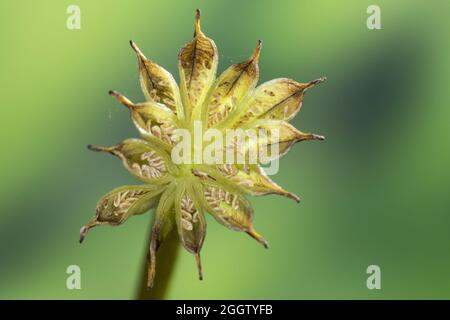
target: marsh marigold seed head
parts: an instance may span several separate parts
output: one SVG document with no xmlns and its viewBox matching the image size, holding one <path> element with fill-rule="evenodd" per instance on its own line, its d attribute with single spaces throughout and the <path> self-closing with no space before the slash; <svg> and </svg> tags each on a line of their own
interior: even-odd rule
<svg viewBox="0 0 450 320">
<path fill-rule="evenodd" d="M 200 27 L 200 13 L 197 9 L 193 39 L 182 48 L 178 54 L 180 83 L 176 83 L 172 75 L 165 69 L 146 57 L 134 42 L 129 43 L 136 54 L 139 68 L 139 80 L 146 102 L 136 103 L 114 90 L 108 93 L 129 110 L 133 122 L 143 139 L 127 139 L 113 146 L 105 147 L 89 145 L 90 150 L 108 153 L 120 159 L 127 170 L 144 184 L 138 185 L 128 185 L 117 188 L 103 196 L 97 204 L 94 218 L 80 230 L 80 243 L 92 227 L 103 224 L 120 225 L 130 217 L 155 209 L 151 235 L 148 275 L 148 287 L 153 286 L 156 269 L 156 250 L 172 228 L 176 228 L 181 244 L 195 257 L 200 279 L 203 278 L 200 255 L 206 232 L 205 214 L 209 213 L 221 224 L 233 230 L 245 232 L 266 248 L 269 243 L 253 228 L 253 210 L 246 196 L 277 194 L 299 201 L 299 197 L 281 188 L 268 177 L 261 164 L 278 158 L 287 153 L 296 142 L 308 140 L 323 140 L 324 136 L 300 132 L 288 122 L 300 111 L 305 91 L 326 79 L 321 78 L 305 83 L 301 83 L 285 78 L 276 79 L 257 85 L 262 42 L 258 40 L 254 50 L 246 60 L 228 67 L 220 76 L 216 77 L 219 55 L 215 43 L 203 33 Z M 219 142 L 217 137 L 231 130 L 256 133 L 245 137 L 236 136 Z M 212 150 L 213 163 L 202 161 L 204 153 Z M 200 142 L 195 140 L 196 126 L 200 128 Z M 183 161 L 175 161 L 174 156 L 179 150 Z M 263 157 L 260 150 L 272 150 Z M 230 161 L 225 155 L 230 156 L 241 161 Z M 212 137 L 216 138 L 212 149 L 210 144 Z"/>
</svg>

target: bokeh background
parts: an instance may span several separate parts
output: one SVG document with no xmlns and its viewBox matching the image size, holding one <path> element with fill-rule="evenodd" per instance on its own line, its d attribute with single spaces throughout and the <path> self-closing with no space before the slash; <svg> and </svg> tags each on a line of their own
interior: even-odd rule
<svg viewBox="0 0 450 320">
<path fill-rule="evenodd" d="M 143 100 L 137 81 L 137 61 L 127 42 L 133 38 L 147 55 L 177 76 L 177 52 L 192 37 L 195 7 L 202 9 L 202 29 L 217 43 L 220 53 L 219 71 L 249 56 L 259 38 L 264 41 L 261 59 L 261 82 L 284 76 L 304 82 L 326 74 L 328 81 L 308 92 L 301 112 L 293 122 L 298 128 L 326 135 L 326 142 L 299 143 L 281 162 L 279 174 L 273 180 L 302 197 L 301 204 L 273 196 L 254 198 L 255 226 L 271 244 L 270 250 L 264 250 L 246 235 L 227 230 L 210 219 L 203 254 L 205 281 L 198 281 L 193 256 L 181 250 L 166 296 L 170 299 L 218 298 L 291 299 L 371 299 L 450 298 L 450 139 L 449 58 L 450 54 L 449 1 L 318 0 L 264 1 L 181 1 L 119 0 L 27 1 L 2 0 L 0 4 L 0 96 L 0 164 L 0 298 L 43 299 L 135 299 L 146 250 L 151 214 L 135 217 L 120 227 L 98 227 L 91 232 L 83 245 L 78 244 L 78 229 L 92 217 L 97 199 L 116 186 L 136 183 L 115 158 L 86 150 L 87 143 L 107 145 L 138 135 L 128 118 L 128 112 L 107 94 L 108 89 L 117 89 L 136 101 Z M 82 273 L 82 290 L 66 290 L 66 267 L 72 264 L 80 265 Z M 366 285 L 366 267 L 372 264 L 380 265 L 382 274 L 381 290 L 367 290 Z M 81 7 L 81 30 L 70 31 L 66 27 L 66 9 L 71 3 Z M 382 30 L 368 30 L 366 9 L 371 3 L 381 6 Z"/>
</svg>

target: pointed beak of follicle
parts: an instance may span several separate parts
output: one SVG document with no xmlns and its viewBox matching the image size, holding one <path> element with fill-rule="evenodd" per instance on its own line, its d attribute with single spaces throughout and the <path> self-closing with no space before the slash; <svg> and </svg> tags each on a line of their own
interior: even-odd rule
<svg viewBox="0 0 450 320">
<path fill-rule="evenodd" d="M 249 235 L 262 245 L 265 249 L 269 249 L 269 245 L 267 241 L 261 235 L 255 231 L 253 227 L 251 227 L 245 232 Z"/>
<path fill-rule="evenodd" d="M 92 151 L 98 152 L 102 152 L 109 153 L 115 155 L 114 151 L 114 147 L 108 147 L 98 146 L 90 144 L 86 146 L 88 147 L 87 148 Z"/>
<path fill-rule="evenodd" d="M 199 280 L 203 280 L 203 276 L 202 265 L 200 255 L 200 253 L 196 253 L 195 255 L 196 261 L 196 263 L 198 271 Z"/>
<path fill-rule="evenodd" d="M 322 141 L 326 139 L 325 138 L 323 135 L 314 134 L 310 134 L 309 140 L 318 140 Z"/>
<path fill-rule="evenodd" d="M 257 45 L 252 54 L 249 60 L 252 61 L 256 60 L 254 61 L 258 62 L 259 60 L 260 54 L 262 46 L 262 41 L 260 40 L 258 40 Z"/>
<path fill-rule="evenodd" d="M 119 102 L 130 110 L 131 110 L 135 109 L 136 105 L 131 101 L 123 95 L 114 90 L 110 90 L 109 92 L 109 96 L 110 95 L 116 99 Z"/>
<path fill-rule="evenodd" d="M 135 52 L 138 57 L 141 61 L 147 61 L 148 59 L 146 57 L 139 48 L 134 41 L 130 40 L 130 42 L 129 42 L 131 47 Z"/>
<path fill-rule="evenodd" d="M 200 23 L 201 14 L 200 9 L 196 9 L 195 24 L 195 26 L 194 37 L 201 32 Z"/>
<path fill-rule="evenodd" d="M 303 134 L 296 139 L 295 142 L 295 143 L 303 141 L 311 141 L 315 140 L 324 141 L 325 139 L 326 138 L 322 135 L 321 135 L 310 133 L 306 134 Z"/>
<path fill-rule="evenodd" d="M 86 236 L 90 229 L 100 224 L 99 222 L 95 221 L 94 221 L 84 226 L 80 229 L 80 234 L 79 243 L 81 244 L 84 240 Z"/>
<path fill-rule="evenodd" d="M 313 140 L 319 140 L 323 141 L 325 140 L 325 136 L 321 135 L 313 134 Z"/>
<path fill-rule="evenodd" d="M 312 88 L 317 85 L 321 83 L 322 83 L 327 80 L 327 77 L 324 76 L 324 77 L 319 78 L 311 81 L 306 84 L 304 88 L 304 92 L 305 91 L 309 89 Z"/>
<path fill-rule="evenodd" d="M 287 191 L 282 194 L 283 195 L 288 198 L 294 200 L 296 203 L 300 203 L 301 200 L 300 197 L 290 192 L 287 192 Z"/>
<path fill-rule="evenodd" d="M 80 245 L 84 240 L 86 236 L 86 235 L 89 230 L 86 226 L 84 226 L 80 229 L 80 234 L 79 241 Z"/>
</svg>

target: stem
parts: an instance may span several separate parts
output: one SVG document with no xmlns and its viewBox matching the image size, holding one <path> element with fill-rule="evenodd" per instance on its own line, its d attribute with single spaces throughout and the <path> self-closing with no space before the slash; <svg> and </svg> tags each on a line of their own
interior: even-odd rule
<svg viewBox="0 0 450 320">
<path fill-rule="evenodd" d="M 149 289 L 147 287 L 147 271 L 148 255 L 151 237 L 149 236 L 147 245 L 145 248 L 145 253 L 142 266 L 140 273 L 139 282 L 137 286 L 136 299 L 143 300 L 160 300 L 165 299 L 178 254 L 178 250 L 180 246 L 176 230 L 174 229 L 169 233 L 157 252 L 156 257 L 157 264 L 155 280 L 153 288 Z"/>
</svg>

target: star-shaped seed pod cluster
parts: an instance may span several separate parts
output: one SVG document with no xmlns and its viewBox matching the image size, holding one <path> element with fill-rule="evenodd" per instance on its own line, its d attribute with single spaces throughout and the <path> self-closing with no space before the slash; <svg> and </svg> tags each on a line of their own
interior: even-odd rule
<svg viewBox="0 0 450 320">
<path fill-rule="evenodd" d="M 267 248 L 269 243 L 252 228 L 253 210 L 246 196 L 277 194 L 299 201 L 297 196 L 285 190 L 272 181 L 265 173 L 258 156 L 253 164 L 246 156 L 252 151 L 271 146 L 277 146 L 277 152 L 270 155 L 270 161 L 285 155 L 296 142 L 310 140 L 324 140 L 322 136 L 298 131 L 289 122 L 300 110 L 305 92 L 326 78 L 321 78 L 303 84 L 286 78 L 275 79 L 257 86 L 261 45 L 260 40 L 248 60 L 230 66 L 217 79 L 218 51 L 214 41 L 204 35 L 200 27 L 200 11 L 197 9 L 194 36 L 180 51 L 178 56 L 180 81 L 179 86 L 169 72 L 145 56 L 134 42 L 130 42 L 138 60 L 140 83 L 146 102 L 135 103 L 115 91 L 109 91 L 111 95 L 129 109 L 132 120 L 143 139 L 127 139 L 116 145 L 105 147 L 89 145 L 89 149 L 108 153 L 118 157 L 129 172 L 144 183 L 139 185 L 127 185 L 114 189 L 99 200 L 94 218 L 80 230 L 80 243 L 84 239 L 88 231 L 95 226 L 106 224 L 115 226 L 123 223 L 132 216 L 142 214 L 155 207 L 151 235 L 148 266 L 148 286 L 153 287 L 156 269 L 156 251 L 169 232 L 176 227 L 181 244 L 195 256 L 200 280 L 202 276 L 200 253 L 206 232 L 206 213 L 210 214 L 220 223 L 233 230 L 245 232 Z M 256 143 L 246 140 L 234 152 L 244 154 L 244 161 L 240 163 L 204 163 L 193 161 L 179 163 L 173 159 L 173 151 L 179 141 L 176 131 L 183 129 L 192 133 L 197 122 L 205 130 L 214 129 L 221 134 L 230 129 L 256 130 L 269 133 L 259 137 Z M 232 139 L 231 143 L 234 147 L 237 141 Z M 231 146 L 225 143 L 224 150 Z M 269 134 L 275 130 L 277 134 Z"/>
</svg>

